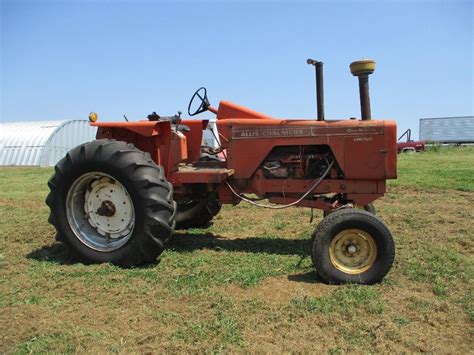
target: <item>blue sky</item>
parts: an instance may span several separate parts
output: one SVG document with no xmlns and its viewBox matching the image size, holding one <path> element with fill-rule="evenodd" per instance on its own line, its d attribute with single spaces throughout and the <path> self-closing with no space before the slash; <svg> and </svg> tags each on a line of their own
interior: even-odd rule
<svg viewBox="0 0 474 355">
<path fill-rule="evenodd" d="M 13 121 L 86 118 L 90 111 L 97 111 L 101 120 L 122 120 L 123 113 L 133 120 L 145 118 L 151 111 L 169 115 L 179 110 L 186 112 L 188 100 L 196 87 L 207 86 L 210 100 L 216 106 L 220 99 L 229 100 L 277 117 L 310 118 L 315 116 L 314 71 L 304 62 L 310 57 L 324 62 L 326 118 L 360 117 L 357 79 L 351 76 L 348 66 L 351 61 L 367 57 L 376 59 L 377 71 L 370 77 L 372 117 L 397 119 L 400 134 L 405 128 L 412 128 L 417 138 L 419 117 L 473 115 L 473 6 L 471 1 L 277 1 L 200 2 L 196 1 L 167 2 L 155 1 L 44 1 L 1 0 L 1 121 Z"/>
</svg>

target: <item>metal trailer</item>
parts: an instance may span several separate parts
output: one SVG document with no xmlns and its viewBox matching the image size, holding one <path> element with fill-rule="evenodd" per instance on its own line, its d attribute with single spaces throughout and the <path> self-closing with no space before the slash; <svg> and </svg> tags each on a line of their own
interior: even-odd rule
<svg viewBox="0 0 474 355">
<path fill-rule="evenodd" d="M 456 144 L 469 143 L 474 143 L 474 116 L 464 116 L 460 117 L 451 117 L 429 118 L 420 118 L 419 134 L 420 140 L 436 143 L 452 143 Z"/>
</svg>

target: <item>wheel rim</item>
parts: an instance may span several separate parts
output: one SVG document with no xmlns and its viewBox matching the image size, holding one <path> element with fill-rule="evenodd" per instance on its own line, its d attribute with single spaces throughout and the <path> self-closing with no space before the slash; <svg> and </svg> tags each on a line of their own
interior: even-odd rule
<svg viewBox="0 0 474 355">
<path fill-rule="evenodd" d="M 349 274 L 359 274 L 365 272 L 373 266 L 377 256 L 377 248 L 373 237 L 368 233 L 359 229 L 347 229 L 337 234 L 332 240 L 329 248 L 330 260 L 334 267 L 343 272 Z"/>
<path fill-rule="evenodd" d="M 128 192 L 121 183 L 109 175 L 101 172 L 91 172 L 81 176 L 74 181 L 68 192 L 66 202 L 67 219 L 72 231 L 82 243 L 95 250 L 109 252 L 116 250 L 125 245 L 132 235 L 135 223 L 135 216 L 133 202 Z"/>
</svg>

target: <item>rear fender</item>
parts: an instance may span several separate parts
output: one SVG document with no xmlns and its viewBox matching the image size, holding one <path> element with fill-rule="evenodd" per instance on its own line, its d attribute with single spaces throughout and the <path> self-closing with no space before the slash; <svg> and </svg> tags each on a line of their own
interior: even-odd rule
<svg viewBox="0 0 474 355">
<path fill-rule="evenodd" d="M 96 139 L 113 139 L 133 144 L 139 149 L 145 152 L 148 152 L 155 163 L 162 166 L 165 170 L 166 176 L 171 172 L 176 171 L 179 163 L 187 159 L 187 151 L 186 138 L 183 134 L 174 132 L 169 121 L 141 121 L 137 122 L 100 122 L 90 123 L 98 128 Z"/>
</svg>

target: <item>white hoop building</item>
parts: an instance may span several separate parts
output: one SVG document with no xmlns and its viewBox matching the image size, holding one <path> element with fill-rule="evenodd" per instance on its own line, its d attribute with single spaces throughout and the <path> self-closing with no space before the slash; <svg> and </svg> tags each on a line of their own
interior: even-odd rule
<svg viewBox="0 0 474 355">
<path fill-rule="evenodd" d="M 54 166 L 69 150 L 78 145 L 95 139 L 96 132 L 96 128 L 90 126 L 88 121 L 78 120 L 66 120 L 62 121 L 46 121 L 26 122 L 0 123 L 0 166 Z"/>
</svg>

